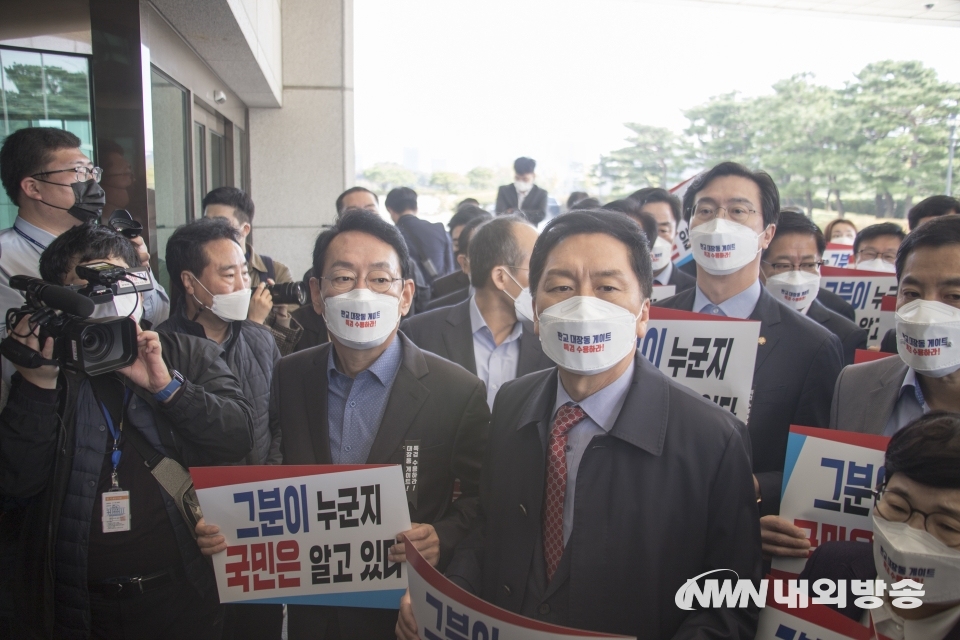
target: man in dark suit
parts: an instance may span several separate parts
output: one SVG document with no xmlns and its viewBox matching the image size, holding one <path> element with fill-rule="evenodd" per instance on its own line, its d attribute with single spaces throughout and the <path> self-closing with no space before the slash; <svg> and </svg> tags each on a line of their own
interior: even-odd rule
<svg viewBox="0 0 960 640">
<path fill-rule="evenodd" d="M 405 533 L 432 564 L 444 568 L 458 542 L 465 536 L 477 512 L 479 474 L 487 437 L 489 414 L 483 382 L 462 368 L 420 349 L 398 332 L 399 318 L 412 302 L 413 283 L 400 266 L 406 264 L 407 249 L 398 231 L 375 213 L 349 208 L 332 228 L 319 235 L 314 252 L 314 273 L 320 274 L 321 301 L 331 342 L 283 358 L 274 371 L 271 395 L 271 424 L 280 428 L 283 464 L 403 464 L 406 447 L 414 442 L 420 446 L 419 483 L 407 495 L 413 529 Z M 392 610 L 292 605 L 287 609 L 290 640 L 305 638 L 367 639 L 392 638 L 396 612 Z M 348 323 L 340 318 L 358 313 L 373 314 L 380 319 L 373 323 Z M 390 560 L 404 561 L 403 545 L 391 548 Z M 453 501 L 455 479 L 460 481 L 461 497 Z"/>
<path fill-rule="evenodd" d="M 514 164 L 515 174 L 515 183 L 508 185 L 504 185 L 499 187 L 495 210 L 497 215 L 520 212 L 533 224 L 538 225 L 546 216 L 548 192 L 534 184 L 536 163 L 532 158 L 521 157 L 516 159 Z"/>
<path fill-rule="evenodd" d="M 637 226 L 620 214 L 606 211 L 576 211 L 554 218 L 538 239 L 530 262 L 530 284 L 544 349 L 559 366 L 508 382 L 497 397 L 481 482 L 481 520 L 458 549 L 446 572 L 449 578 L 493 604 L 538 620 L 593 631 L 633 635 L 643 640 L 678 637 L 754 638 L 757 608 L 686 611 L 675 606 L 673 595 L 687 580 L 714 569 L 731 569 L 744 579 L 759 580 L 761 568 L 758 516 L 743 425 L 726 411 L 668 379 L 635 351 L 636 338 L 645 334 L 652 284 L 649 250 Z M 418 636 L 408 597 L 403 598 L 397 636 L 411 640 Z M 587 335 L 603 335 L 603 349 L 567 349 Z"/>
<path fill-rule="evenodd" d="M 818 293 L 817 300 L 828 309 L 838 314 L 852 322 L 856 322 L 856 316 L 855 311 L 852 305 L 837 294 L 825 288 L 821 288 Z"/>
<path fill-rule="evenodd" d="M 458 250 L 456 254 L 456 260 L 460 268 L 460 272 L 467 282 L 461 287 L 453 290 L 448 293 L 432 298 L 422 311 L 429 311 L 454 305 L 467 300 L 473 293 L 473 288 L 470 283 L 469 245 L 474 231 L 493 217 L 479 217 L 472 220 L 465 225 L 458 238 Z M 450 275 L 437 281 L 448 280 Z"/>
<path fill-rule="evenodd" d="M 422 220 L 418 216 L 417 194 L 413 189 L 400 187 L 390 191 L 385 200 L 385 207 L 407 244 L 410 256 L 419 268 L 428 287 L 437 279 L 455 271 L 451 239 L 441 223 L 432 223 Z"/>
<path fill-rule="evenodd" d="M 640 213 L 648 214 L 653 217 L 657 224 L 657 234 L 672 246 L 674 245 L 677 228 L 681 220 L 681 203 L 678 197 L 661 188 L 644 188 L 630 195 L 629 198 L 638 204 Z M 677 293 L 694 287 L 696 283 L 696 278 L 675 267 L 671 261 L 666 267 L 654 272 L 654 285 L 674 285 Z"/>
<path fill-rule="evenodd" d="M 960 552 L 960 413 L 935 412 L 921 417 L 891 437 L 885 456 L 885 478 L 874 508 L 874 542 L 830 542 L 820 546 L 811 556 L 799 578 L 813 582 L 820 579 L 851 581 L 883 580 L 888 588 L 901 578 L 886 571 L 888 564 L 874 554 L 879 545 L 891 564 L 914 567 L 926 557 L 935 556 Z M 844 615 L 865 625 L 870 617 L 876 629 L 882 636 L 897 639 L 960 640 L 960 600 L 948 593 L 960 580 L 960 566 L 954 560 L 953 567 L 940 565 L 923 579 L 924 593 L 920 607 L 908 609 L 894 607 L 889 596 L 884 597 L 882 607 L 867 611 L 855 605 L 852 596 L 845 606 L 829 605 Z M 903 548 L 904 537 L 896 523 L 906 524 L 911 528 L 909 544 L 914 552 L 907 562 L 897 548 Z"/>
<path fill-rule="evenodd" d="M 530 254 L 537 238 L 537 230 L 519 216 L 510 215 L 496 218 L 480 226 L 470 239 L 469 246 L 471 271 L 475 292 L 470 298 L 453 306 L 417 315 L 403 322 L 400 330 L 418 346 L 454 362 L 480 377 L 487 387 L 488 404 L 492 407 L 495 396 L 503 383 L 532 372 L 552 367 L 553 363 L 543 353 L 539 339 L 533 329 L 528 280 Z"/>
<path fill-rule="evenodd" d="M 434 281 L 431 288 L 431 299 L 436 299 L 471 286 L 468 272 L 464 270 L 470 234 L 481 223 L 492 218 L 491 214 L 478 206 L 467 204 L 461 206 L 448 224 L 453 245 L 454 260 L 457 264 L 457 270 Z M 461 250 L 460 243 L 460 237 L 464 237 L 464 244 Z"/>
<path fill-rule="evenodd" d="M 791 424 L 827 428 L 834 384 L 843 365 L 841 344 L 837 337 L 813 321 L 784 307 L 763 288 L 759 281 L 761 251 L 768 247 L 774 235 L 779 212 L 779 193 L 771 178 L 765 172 L 753 172 L 737 163 L 724 162 L 700 175 L 691 184 L 684 197 L 684 211 L 690 225 L 693 255 L 697 263 L 697 287 L 658 302 L 657 306 L 761 321 L 761 327 L 753 379 L 753 393 L 748 425 L 753 448 L 753 468 L 761 515 L 778 514 L 787 438 Z"/>
<path fill-rule="evenodd" d="M 817 322 L 839 338 L 842 345 L 845 365 L 853 364 L 855 351 L 867 348 L 867 331 L 844 317 L 831 311 L 820 302 L 820 270 L 823 252 L 826 248 L 826 241 L 819 227 L 803 214 L 795 211 L 783 210 L 780 215 L 774 238 L 762 255 L 760 277 L 768 292 L 788 306 Z"/>
</svg>

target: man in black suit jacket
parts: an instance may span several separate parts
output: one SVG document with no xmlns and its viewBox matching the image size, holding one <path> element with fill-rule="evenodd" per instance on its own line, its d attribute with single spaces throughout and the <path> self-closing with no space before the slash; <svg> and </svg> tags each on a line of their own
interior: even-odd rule
<svg viewBox="0 0 960 640">
<path fill-rule="evenodd" d="M 385 200 L 385 206 L 407 244 L 410 256 L 419 268 L 428 287 L 438 278 L 454 272 L 455 268 L 453 260 L 452 241 L 441 223 L 431 223 L 418 218 L 417 192 L 405 187 L 390 190 Z"/>
<path fill-rule="evenodd" d="M 910 545 L 922 556 L 935 553 L 942 556 L 943 545 L 960 551 L 960 519 L 957 515 L 957 506 L 960 501 L 960 413 L 934 412 L 920 417 L 896 433 L 888 444 L 884 465 L 885 475 L 873 513 L 876 522 L 873 542 L 830 542 L 818 547 L 810 557 L 799 578 L 812 582 L 821 579 L 852 581 L 883 580 L 888 588 L 900 578 L 889 575 L 884 562 L 875 560 L 875 547 L 881 545 L 893 565 L 907 566 L 896 549 L 903 543 L 877 532 L 877 526 L 906 522 L 915 530 Z M 878 632 L 892 638 L 922 638 L 926 640 L 960 640 L 960 602 L 927 592 L 916 609 L 902 609 L 892 606 L 888 596 L 881 608 L 873 609 L 871 616 Z M 930 578 L 922 579 L 929 590 L 935 580 L 942 585 L 960 584 L 960 569 L 955 562 L 953 568 L 940 566 Z M 866 610 L 858 607 L 849 596 L 847 606 L 828 605 L 851 619 L 865 623 Z M 927 540 L 927 544 L 917 545 L 916 537 Z M 931 523 L 931 516 L 940 519 Z M 926 518 L 914 518 L 919 513 Z"/>
<path fill-rule="evenodd" d="M 757 608 L 686 611 L 675 606 L 673 595 L 689 579 L 714 569 L 734 569 L 741 578 L 759 580 L 761 568 L 758 517 L 743 426 L 731 414 L 668 379 L 635 351 L 636 339 L 646 331 L 652 282 L 648 248 L 637 226 L 617 212 L 575 211 L 553 219 L 538 240 L 531 259 L 530 278 L 543 346 L 559 366 L 510 381 L 498 394 L 481 481 L 482 519 L 458 549 L 446 572 L 449 578 L 493 604 L 538 620 L 592 631 L 625 634 L 647 640 L 676 637 L 754 638 Z M 397 636 L 412 640 L 417 633 L 407 596 L 403 598 Z M 603 349 L 570 350 L 572 334 L 603 335 Z"/>
<path fill-rule="evenodd" d="M 817 298 L 824 307 L 853 322 L 856 322 L 856 316 L 855 311 L 851 304 L 835 293 L 825 288 L 820 288 Z"/>
<path fill-rule="evenodd" d="M 536 230 L 519 216 L 501 216 L 481 226 L 471 238 L 469 245 L 471 271 L 476 293 L 468 299 L 453 306 L 417 315 L 404 321 L 401 326 L 402 332 L 421 348 L 432 352 L 460 365 L 483 380 L 487 388 L 488 404 L 492 407 L 497 391 L 505 382 L 532 372 L 552 367 L 553 363 L 545 356 L 533 327 L 530 309 L 517 310 L 515 299 L 528 300 L 527 294 L 530 253 L 538 236 Z"/>
<path fill-rule="evenodd" d="M 508 185 L 504 185 L 499 187 L 495 210 L 497 215 L 518 212 L 525 216 L 532 224 L 537 225 L 546 217 L 548 195 L 547 191 L 534 184 L 536 163 L 532 158 L 521 157 L 514 162 L 515 174 L 515 183 Z"/>
<path fill-rule="evenodd" d="M 833 388 L 843 364 L 840 340 L 815 322 L 787 308 L 771 296 L 759 283 L 761 251 L 769 246 L 775 232 L 779 209 L 779 196 L 776 186 L 766 173 L 751 171 L 736 163 L 722 163 L 698 177 L 684 195 L 684 210 L 689 222 L 698 275 L 696 287 L 659 302 L 657 306 L 757 320 L 762 322 L 753 378 L 753 394 L 748 423 L 753 449 L 753 467 L 761 514 L 767 516 L 778 513 L 786 447 L 790 424 L 828 428 Z M 721 245 L 744 247 L 739 269 L 736 252 L 731 259 L 711 257 L 711 248 Z M 719 221 L 729 221 L 737 234 L 730 234 Z"/>
<path fill-rule="evenodd" d="M 314 253 L 314 273 L 320 274 L 320 306 L 327 320 L 330 343 L 294 353 L 275 367 L 270 398 L 270 425 L 280 430 L 283 464 L 403 464 L 407 445 L 419 444 L 418 484 L 406 494 L 413 528 L 407 533 L 430 562 L 442 568 L 449 560 L 457 543 L 465 536 L 478 510 L 478 481 L 490 421 L 483 382 L 464 369 L 421 349 L 397 332 L 400 316 L 412 303 L 413 283 L 400 265 L 407 264 L 407 249 L 397 229 L 372 212 L 348 209 L 335 225 L 318 236 Z M 288 610 L 288 630 L 291 640 L 306 638 L 357 640 L 393 638 L 395 610 L 291 605 Z M 362 326 L 344 319 L 362 313 L 380 319 Z M 405 559 L 402 544 L 391 548 L 390 559 L 395 562 Z M 461 497 L 453 501 L 455 480 L 460 480 Z"/>
<path fill-rule="evenodd" d="M 629 199 L 637 203 L 640 213 L 650 215 L 656 223 L 657 234 L 672 246 L 675 241 L 676 231 L 681 219 L 681 203 L 678 197 L 664 189 L 651 187 L 639 190 L 630 195 Z M 696 278 L 684 272 L 670 263 L 664 268 L 654 274 L 654 285 L 672 285 L 676 287 L 676 293 L 695 287 Z M 648 232 L 648 239 L 652 238 Z"/>
<path fill-rule="evenodd" d="M 458 270 L 434 281 L 431 288 L 431 301 L 464 289 L 468 289 L 470 285 L 468 253 L 469 242 L 474 230 L 479 226 L 493 217 L 489 212 L 472 205 L 467 205 L 461 208 L 449 223 L 454 244 L 454 259 L 457 264 Z M 470 214 L 466 221 L 461 223 L 456 218 Z"/>
<path fill-rule="evenodd" d="M 822 257 L 827 243 L 822 232 L 814 222 L 798 211 L 787 210 L 781 212 L 774 237 L 769 246 L 762 254 L 760 278 L 771 294 L 789 307 L 817 322 L 841 340 L 845 365 L 853 364 L 856 349 L 865 349 L 867 345 L 867 331 L 846 318 L 832 311 L 821 303 L 820 298 L 823 290 L 819 286 Z M 811 299 L 811 292 L 818 294 Z"/>
</svg>

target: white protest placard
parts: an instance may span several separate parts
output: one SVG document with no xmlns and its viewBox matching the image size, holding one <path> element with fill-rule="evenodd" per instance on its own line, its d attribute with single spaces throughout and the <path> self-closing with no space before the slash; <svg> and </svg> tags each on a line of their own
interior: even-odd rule
<svg viewBox="0 0 960 640">
<path fill-rule="evenodd" d="M 692 245 L 690 237 L 689 226 L 686 220 L 681 220 L 677 227 L 671 258 L 675 268 L 683 265 L 693 260 Z"/>
<path fill-rule="evenodd" d="M 854 266 L 853 249 L 852 245 L 845 245 L 832 243 L 828 243 L 822 257 L 824 266 L 839 268 L 849 268 Z"/>
<path fill-rule="evenodd" d="M 669 377 L 728 410 L 746 424 L 748 418 L 753 376 L 761 323 L 757 321 L 710 315 L 657 307 L 652 307 L 646 333 L 640 343 L 640 351 L 650 362 Z"/>
<path fill-rule="evenodd" d="M 653 285 L 652 292 L 650 299 L 652 303 L 671 297 L 676 294 L 676 285 Z"/>
<path fill-rule="evenodd" d="M 756 636 L 756 640 L 870 640 L 873 636 L 871 629 L 822 604 L 811 604 L 806 607 L 791 608 L 774 600 L 773 589 L 768 594 L 768 600 L 765 607 L 761 609 Z"/>
<path fill-rule="evenodd" d="M 865 271 L 848 268 L 825 267 L 821 267 L 821 287 L 838 295 L 854 307 L 857 324 L 868 332 L 868 346 L 878 346 L 882 340 L 884 334 L 880 331 L 881 317 L 881 307 L 884 296 L 891 295 L 895 296 L 897 291 L 896 274 Z"/>
<path fill-rule="evenodd" d="M 579 630 L 540 622 L 497 607 L 465 591 L 445 577 L 428 563 L 411 544 L 406 543 L 406 553 L 409 569 L 409 589 L 420 640 L 447 640 L 451 638 L 469 638 L 473 640 L 535 640 L 592 639 L 597 640 L 629 637 Z"/>
<path fill-rule="evenodd" d="M 884 456 L 889 438 L 884 436 L 799 426 L 790 426 L 783 476 L 780 516 L 808 533 L 808 538 L 813 548 L 830 541 L 873 541 L 872 527 L 873 491 L 884 477 Z M 803 569 L 806 558 L 777 558 L 773 560 L 773 569 L 780 574 L 798 575 Z"/>
<path fill-rule="evenodd" d="M 397 465 L 294 465 L 286 466 L 239 466 L 194 468 L 190 469 L 206 523 L 218 525 L 229 546 L 227 550 L 212 557 L 221 603 L 242 602 L 308 604 L 396 609 L 407 586 L 406 565 L 389 561 L 388 552 L 397 535 L 411 528 L 401 467 Z"/>
</svg>

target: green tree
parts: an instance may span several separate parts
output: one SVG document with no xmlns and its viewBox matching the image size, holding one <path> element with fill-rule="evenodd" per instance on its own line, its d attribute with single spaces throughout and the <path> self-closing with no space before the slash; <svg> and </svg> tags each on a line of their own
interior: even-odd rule
<svg viewBox="0 0 960 640">
<path fill-rule="evenodd" d="M 396 187 L 403 186 L 407 186 L 417 183 L 417 175 L 400 165 L 393 163 L 377 163 L 364 171 L 361 176 L 366 180 L 376 185 L 381 192 L 386 192 Z"/>
<path fill-rule="evenodd" d="M 479 190 L 484 190 L 493 188 L 496 184 L 495 179 L 495 174 L 492 169 L 485 167 L 475 167 L 465 174 L 471 188 Z"/>
<path fill-rule="evenodd" d="M 455 194 L 463 190 L 467 185 L 467 178 L 460 174 L 452 172 L 442 171 L 435 171 L 430 178 L 430 185 L 448 193 Z"/>
<path fill-rule="evenodd" d="M 686 166 L 683 144 L 679 136 L 667 128 L 649 126 L 638 123 L 626 123 L 625 126 L 632 132 L 627 139 L 631 146 L 617 150 L 606 156 L 602 156 L 595 174 L 602 180 L 611 182 L 614 188 L 623 190 L 634 187 L 655 186 L 666 188 L 677 182 Z"/>
<path fill-rule="evenodd" d="M 868 64 L 847 87 L 845 92 L 856 114 L 856 166 L 865 185 L 875 190 L 880 211 L 884 216 L 897 215 L 902 217 L 912 204 L 914 197 L 943 192 L 945 176 L 945 163 L 948 141 L 948 116 L 957 110 L 960 85 L 940 81 L 935 71 L 916 61 L 888 61 Z M 902 198 L 903 206 L 895 209 L 894 201 L 897 196 Z"/>
<path fill-rule="evenodd" d="M 690 139 L 689 158 L 692 164 L 699 167 L 708 167 L 722 161 L 730 160 L 740 162 L 749 166 L 756 166 L 758 162 L 757 147 L 754 140 L 757 118 L 757 101 L 753 99 L 744 99 L 737 91 L 710 98 L 707 102 L 683 113 L 690 123 L 684 133 Z"/>
</svg>

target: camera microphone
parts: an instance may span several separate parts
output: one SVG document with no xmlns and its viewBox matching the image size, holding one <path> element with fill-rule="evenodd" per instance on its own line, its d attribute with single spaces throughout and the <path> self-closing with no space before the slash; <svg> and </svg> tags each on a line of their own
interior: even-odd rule
<svg viewBox="0 0 960 640">
<path fill-rule="evenodd" d="M 33 294 L 39 300 L 48 306 L 80 318 L 88 318 L 94 313 L 96 304 L 93 300 L 64 287 L 52 285 L 40 279 L 27 276 L 17 275 L 10 278 L 9 287 Z"/>
</svg>

